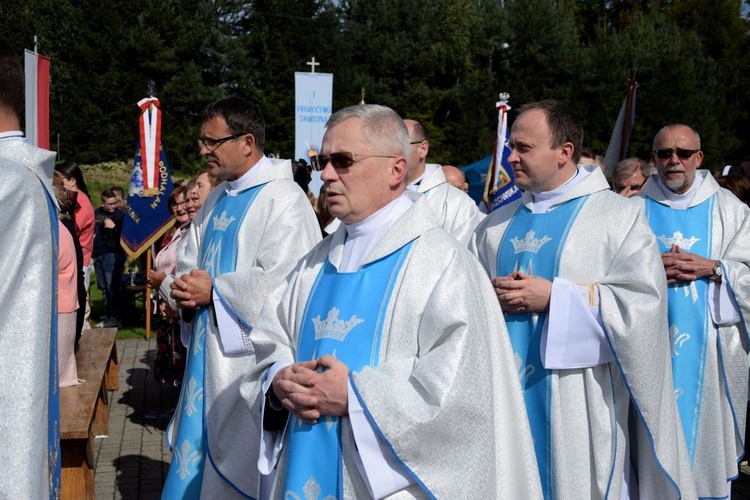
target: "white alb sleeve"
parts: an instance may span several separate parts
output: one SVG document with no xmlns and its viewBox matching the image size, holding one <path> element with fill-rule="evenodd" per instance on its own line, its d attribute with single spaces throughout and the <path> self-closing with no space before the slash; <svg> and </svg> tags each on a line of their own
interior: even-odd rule
<svg viewBox="0 0 750 500">
<path fill-rule="evenodd" d="M 220 339 L 223 349 L 226 354 L 232 354 L 252 352 L 253 348 L 250 339 L 251 326 L 247 325 L 232 311 L 228 307 L 222 299 L 221 294 L 214 289 L 212 292 L 212 300 Z"/>
<path fill-rule="evenodd" d="M 729 287 L 723 278 L 722 283 L 718 284 L 711 280 L 709 284 L 709 309 L 711 317 L 714 323 L 719 326 L 728 326 L 739 322 L 741 317 L 729 294 Z"/>
<path fill-rule="evenodd" d="M 546 369 L 572 369 L 592 367 L 611 362 L 614 358 L 603 328 L 597 285 L 579 285 L 558 277 L 553 280 L 550 304 L 550 309 L 542 331 L 540 348 L 542 363 Z"/>
<path fill-rule="evenodd" d="M 358 456 L 355 456 L 357 466 L 371 496 L 376 499 L 383 498 L 401 490 L 414 483 L 393 455 L 387 444 L 382 441 L 368 420 L 353 388 L 349 380 L 348 384 L 348 412 L 355 441 L 358 451 Z"/>
<path fill-rule="evenodd" d="M 261 424 L 260 454 L 258 461 L 258 468 L 261 474 L 266 475 L 270 474 L 275 468 L 283 446 L 286 427 L 281 431 L 266 431 Z M 264 396 L 261 400 L 261 422 L 264 422 L 265 406 L 265 396 L 270 388 L 275 376 L 279 371 L 293 363 L 287 362 L 275 362 L 267 371 L 261 388 Z"/>
</svg>

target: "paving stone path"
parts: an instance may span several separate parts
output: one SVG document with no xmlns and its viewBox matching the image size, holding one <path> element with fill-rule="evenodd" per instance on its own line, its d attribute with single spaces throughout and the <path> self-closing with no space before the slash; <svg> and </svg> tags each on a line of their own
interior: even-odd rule
<svg viewBox="0 0 750 500">
<path fill-rule="evenodd" d="M 178 397 L 178 389 L 170 385 L 163 385 L 154 381 L 152 368 L 156 347 L 156 339 L 152 336 L 151 340 L 139 339 L 118 340 L 119 360 L 119 390 L 110 393 L 109 435 L 105 438 L 98 438 L 94 445 L 95 468 L 95 499 L 159 499 L 172 454 L 165 443 L 165 430 Z"/>
<path fill-rule="evenodd" d="M 96 466 L 95 473 L 95 492 L 97 500 L 108 499 L 143 500 L 159 499 L 165 477 L 169 468 L 171 453 L 166 445 L 164 434 L 179 394 L 177 388 L 155 382 L 151 368 L 156 350 L 156 341 L 153 336 L 149 342 L 144 339 L 117 340 L 120 358 L 119 377 L 119 390 L 110 394 L 109 436 L 96 440 L 94 450 Z M 732 500 L 750 500 L 750 467 L 743 465 L 739 479 L 733 482 Z"/>
</svg>

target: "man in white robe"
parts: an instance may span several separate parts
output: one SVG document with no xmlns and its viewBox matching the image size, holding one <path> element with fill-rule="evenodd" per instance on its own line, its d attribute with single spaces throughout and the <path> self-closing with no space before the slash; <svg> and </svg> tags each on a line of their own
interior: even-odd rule
<svg viewBox="0 0 750 500">
<path fill-rule="evenodd" d="M 414 120 L 404 119 L 410 138 L 410 151 L 407 178 L 407 189 L 422 193 L 428 200 L 436 215 L 439 225 L 461 243 L 467 245 L 476 226 L 484 217 L 474 202 L 467 194 L 448 183 L 440 164 L 426 164 L 426 158 L 429 151 L 429 143 L 425 129 L 420 123 Z"/>
<path fill-rule="evenodd" d="M 305 256 L 280 288 L 269 298 L 251 335 L 258 362 L 242 383 L 242 392 L 252 412 L 263 411 L 264 429 L 259 467 L 264 477 L 264 498 L 541 498 L 528 424 L 504 326 L 493 292 L 473 256 L 438 227 L 427 201 L 415 193 L 404 194 L 409 135 L 396 112 L 379 105 L 349 107 L 334 114 L 327 124 L 320 161 L 330 212 L 342 221 L 342 226 Z"/>
<path fill-rule="evenodd" d="M 671 384 L 669 337 L 666 328 L 666 285 L 656 244 L 640 206 L 612 193 L 598 166 L 577 166 L 584 134 L 580 121 L 566 106 L 556 101 L 544 101 L 523 107 L 510 132 L 510 160 L 517 185 L 525 190 L 522 198 L 496 210 L 478 226 L 471 247 L 491 279 L 503 311 L 522 381 L 545 497 L 561 499 L 587 498 L 695 498 L 695 493 Z"/>
<path fill-rule="evenodd" d="M 52 187 L 55 154 L 35 147 L 26 142 L 20 129 L 19 117 L 24 95 L 23 71 L 18 57 L 11 46 L 0 36 L 0 179 L 0 212 L 0 275 L 2 279 L 0 291 L 0 377 L 3 381 L 0 387 L 0 495 L 6 498 L 58 498 L 60 491 L 59 419 L 59 402 L 56 325 L 57 313 L 57 206 Z"/>
<path fill-rule="evenodd" d="M 750 209 L 730 192 L 719 187 L 709 171 L 699 170 L 703 157 L 698 133 L 687 125 L 675 124 L 663 128 L 654 138 L 652 158 L 659 172 L 645 186 L 641 198 L 647 216 L 658 241 L 669 286 L 669 328 L 672 345 L 674 387 L 699 497 L 720 498 L 729 494 L 731 480 L 738 476 L 737 463 L 744 452 L 748 379 L 747 357 L 748 349 L 747 319 L 750 315 Z"/>
<path fill-rule="evenodd" d="M 320 234 L 312 208 L 306 196 L 293 180 L 290 161 L 273 161 L 262 154 L 265 137 L 263 117 L 257 105 L 236 96 L 213 102 L 204 111 L 200 145 L 208 163 L 210 175 L 225 181 L 211 191 L 192 223 L 185 243 L 178 252 L 172 295 L 185 318 L 187 312 L 197 308 L 189 341 L 187 365 L 178 406 L 168 432 L 174 456 L 163 494 L 163 498 L 181 498 L 256 496 L 257 483 L 250 472 L 257 461 L 258 418 L 250 413 L 239 394 L 240 379 L 256 362 L 248 338 L 264 301 L 292 269 L 299 259 L 317 243 Z"/>
</svg>

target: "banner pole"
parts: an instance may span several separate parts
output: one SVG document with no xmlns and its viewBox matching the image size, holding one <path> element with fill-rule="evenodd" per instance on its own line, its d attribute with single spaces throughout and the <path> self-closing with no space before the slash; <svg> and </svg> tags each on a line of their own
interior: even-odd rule
<svg viewBox="0 0 750 500">
<path fill-rule="evenodd" d="M 150 294 L 151 288 L 150 288 L 147 279 L 146 284 L 145 300 L 146 316 L 146 341 L 150 340 L 151 320 L 151 301 Z M 147 274 L 151 273 L 152 263 L 152 258 L 151 249 L 150 246 L 147 250 L 147 256 L 146 254 L 147 262 L 146 266 Z"/>
</svg>

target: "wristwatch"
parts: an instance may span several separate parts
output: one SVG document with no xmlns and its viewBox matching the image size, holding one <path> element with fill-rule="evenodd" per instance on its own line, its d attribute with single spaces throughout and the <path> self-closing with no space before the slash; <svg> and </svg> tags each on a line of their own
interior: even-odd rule
<svg viewBox="0 0 750 500">
<path fill-rule="evenodd" d="M 715 282 L 717 282 L 721 281 L 722 277 L 723 270 L 721 265 L 719 261 L 717 259 L 713 268 L 713 275 L 709 278 Z"/>
</svg>

